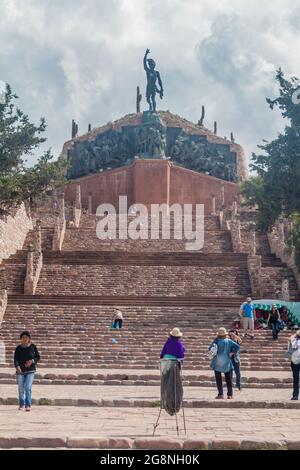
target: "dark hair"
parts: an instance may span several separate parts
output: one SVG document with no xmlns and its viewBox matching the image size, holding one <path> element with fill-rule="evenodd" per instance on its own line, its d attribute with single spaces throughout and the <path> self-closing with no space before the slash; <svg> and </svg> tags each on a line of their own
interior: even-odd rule
<svg viewBox="0 0 300 470">
<path fill-rule="evenodd" d="M 229 333 L 233 333 L 237 335 L 238 335 L 238 330 L 236 329 L 233 329 L 229 330 Z"/>
<path fill-rule="evenodd" d="M 20 338 L 21 340 L 23 336 L 27 336 L 27 337 L 31 338 L 31 336 L 29 332 L 28 331 L 24 331 L 20 334 Z"/>
</svg>

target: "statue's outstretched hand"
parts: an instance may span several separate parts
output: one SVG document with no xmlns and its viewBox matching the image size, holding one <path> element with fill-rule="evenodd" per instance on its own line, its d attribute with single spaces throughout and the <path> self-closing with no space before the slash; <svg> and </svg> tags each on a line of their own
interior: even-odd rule
<svg viewBox="0 0 300 470">
<path fill-rule="evenodd" d="M 146 55 L 150 53 L 150 51 L 147 47 L 146 51 Z"/>
</svg>

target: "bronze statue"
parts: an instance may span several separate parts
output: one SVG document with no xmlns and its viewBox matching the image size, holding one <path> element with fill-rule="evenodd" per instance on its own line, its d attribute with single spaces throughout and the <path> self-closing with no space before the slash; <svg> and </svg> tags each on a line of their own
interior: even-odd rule
<svg viewBox="0 0 300 470">
<path fill-rule="evenodd" d="M 161 79 L 159 72 L 155 70 L 156 62 L 152 59 L 147 59 L 148 54 L 151 52 L 147 49 L 144 56 L 144 68 L 146 72 L 147 78 L 146 98 L 149 105 L 149 109 L 152 113 L 156 111 L 156 103 L 155 96 L 157 91 L 159 93 L 161 100 L 163 97 L 163 87 Z M 156 85 L 156 81 L 158 81 L 159 89 Z"/>
</svg>

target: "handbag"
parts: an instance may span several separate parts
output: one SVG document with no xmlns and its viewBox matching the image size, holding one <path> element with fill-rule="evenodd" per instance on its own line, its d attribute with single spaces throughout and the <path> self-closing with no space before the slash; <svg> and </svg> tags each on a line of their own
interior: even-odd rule
<svg viewBox="0 0 300 470">
<path fill-rule="evenodd" d="M 296 365 L 300 364 L 300 351 L 298 347 L 297 349 L 292 352 L 291 358 L 291 362 Z"/>
<path fill-rule="evenodd" d="M 278 320 L 276 326 L 278 330 L 283 330 L 284 328 L 284 322 L 282 320 Z"/>
<path fill-rule="evenodd" d="M 209 349 L 207 354 L 210 359 L 213 359 L 217 354 L 218 350 L 218 346 L 215 342 L 210 348 L 211 349 Z"/>
<path fill-rule="evenodd" d="M 285 353 L 285 357 L 290 360 L 291 360 L 292 356 L 292 355 L 295 350 L 292 346 L 290 342 L 289 343 L 288 349 Z"/>
</svg>

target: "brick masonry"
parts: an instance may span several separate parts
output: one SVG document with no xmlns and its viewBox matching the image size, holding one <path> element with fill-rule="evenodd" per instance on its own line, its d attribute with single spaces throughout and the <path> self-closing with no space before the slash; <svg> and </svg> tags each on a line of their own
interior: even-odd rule
<svg viewBox="0 0 300 470">
<path fill-rule="evenodd" d="M 4 219 L 0 219 L 0 264 L 2 259 L 8 258 L 18 250 L 22 248 L 28 232 L 32 227 L 32 221 L 27 209 L 23 203 L 15 212 L 13 215 L 9 215 Z"/>
</svg>

